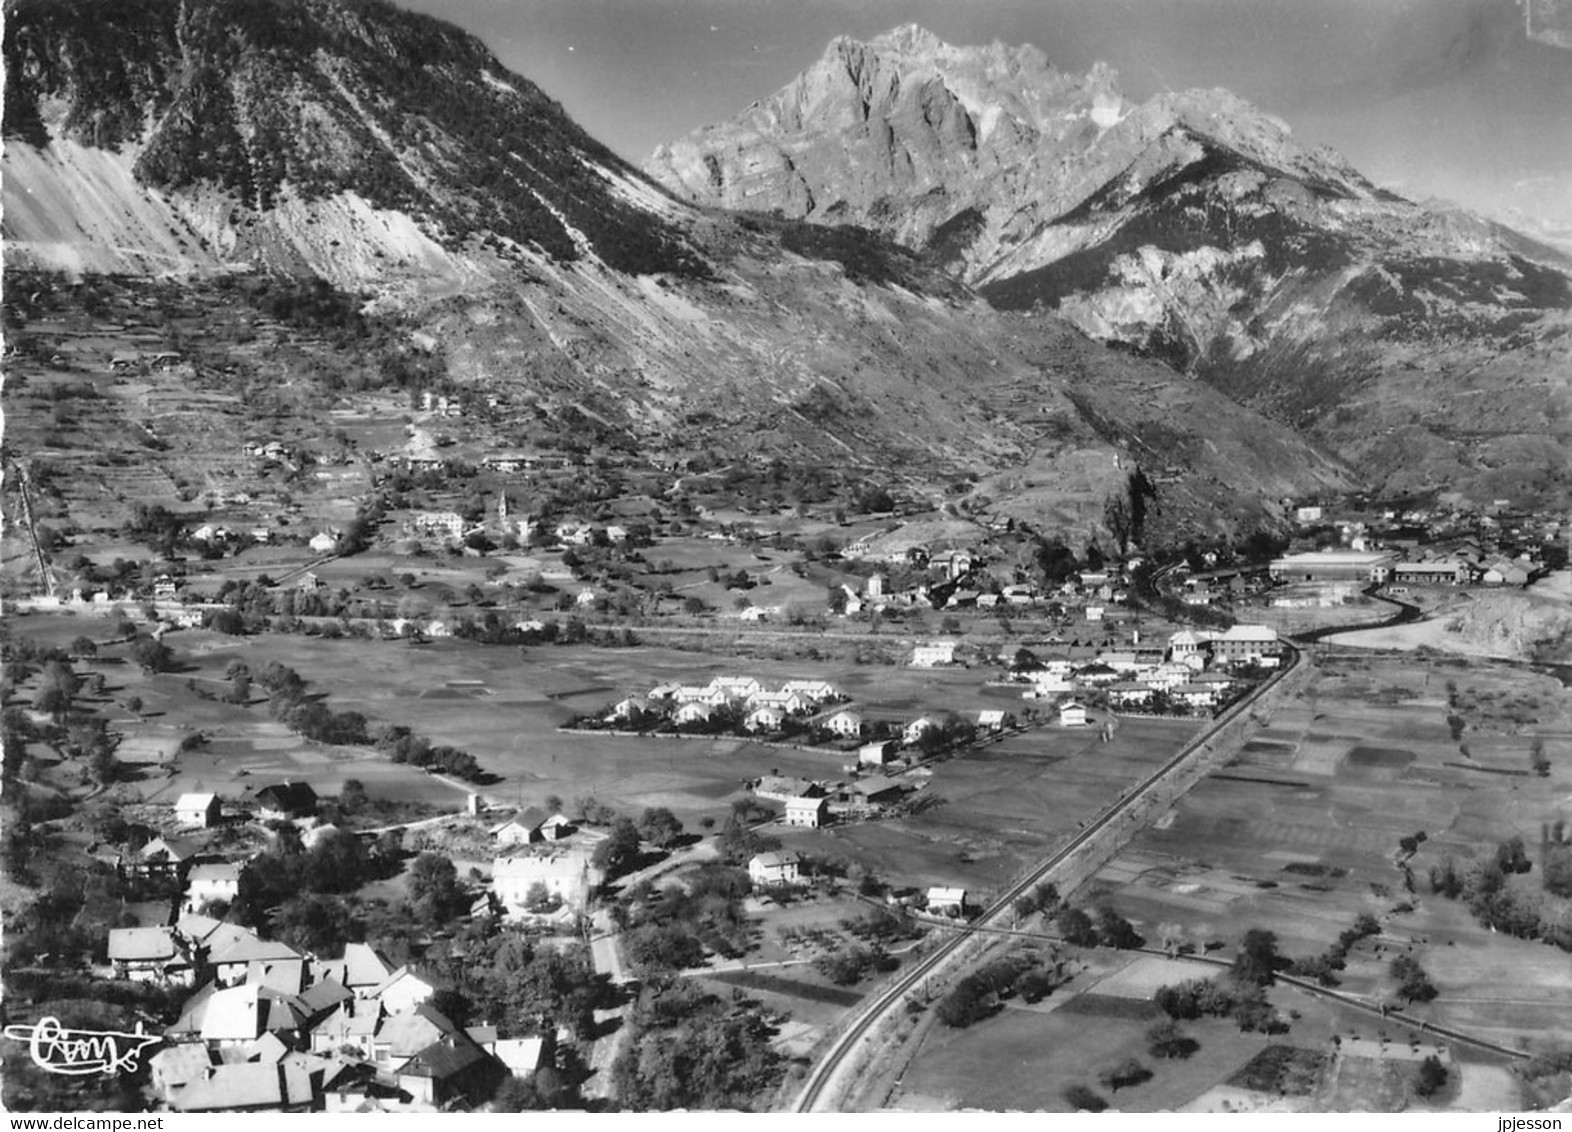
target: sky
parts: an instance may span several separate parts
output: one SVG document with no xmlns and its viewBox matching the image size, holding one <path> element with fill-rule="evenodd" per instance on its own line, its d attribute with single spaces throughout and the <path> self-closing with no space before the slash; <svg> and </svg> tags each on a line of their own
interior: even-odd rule
<svg viewBox="0 0 1572 1132">
<path fill-rule="evenodd" d="M 1117 69 L 1125 96 L 1139 100 L 1166 89 L 1226 87 L 1286 121 L 1302 143 L 1331 145 L 1377 182 L 1413 199 L 1455 202 L 1529 230 L 1572 240 L 1572 0 L 397 0 L 401 5 L 448 19 L 479 35 L 506 66 L 544 88 L 587 130 L 636 165 L 658 144 L 733 114 L 778 89 L 818 58 L 835 35 L 869 38 L 902 23 L 917 22 L 953 44 L 1032 43 L 1060 70 L 1081 73 L 1100 60 Z"/>
</svg>

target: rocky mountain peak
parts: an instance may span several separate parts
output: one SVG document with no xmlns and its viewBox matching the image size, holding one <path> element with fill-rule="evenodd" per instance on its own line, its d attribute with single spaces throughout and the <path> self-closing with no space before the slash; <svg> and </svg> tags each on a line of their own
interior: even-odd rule
<svg viewBox="0 0 1572 1132">
<path fill-rule="evenodd" d="M 916 23 L 907 23 L 873 38 L 868 45 L 878 48 L 888 48 L 903 54 L 934 54 L 946 46 L 938 36 Z"/>
</svg>

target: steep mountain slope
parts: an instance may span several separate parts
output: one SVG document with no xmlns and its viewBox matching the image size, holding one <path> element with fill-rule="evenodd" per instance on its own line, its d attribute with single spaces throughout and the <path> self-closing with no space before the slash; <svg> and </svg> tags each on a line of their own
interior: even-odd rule
<svg viewBox="0 0 1572 1132">
<path fill-rule="evenodd" d="M 26 145 L 24 160 L 51 139 L 60 146 L 41 169 L 70 184 L 83 166 L 163 191 L 192 190 L 198 199 L 181 211 L 194 252 L 288 266 L 301 255 L 290 230 L 301 205 L 354 198 L 365 206 L 351 211 L 408 214 L 442 245 L 454 246 L 480 235 L 502 248 L 535 248 L 563 261 L 590 253 L 619 270 L 705 274 L 704 263 L 643 197 L 655 198 L 620 160 L 577 128 L 560 108 L 530 83 L 511 80 L 482 44 L 450 25 L 367 0 L 244 0 L 236 3 L 69 0 L 14 6 L 6 26 L 6 134 Z M 23 228 L 14 236 L 25 248 L 35 233 Z M 105 164 L 103 150 L 122 158 Z"/>
<path fill-rule="evenodd" d="M 1097 338 L 1149 353 L 1334 446 L 1380 482 L 1393 487 L 1447 486 L 1482 496 L 1564 497 L 1571 488 L 1572 265 L 1558 253 L 1473 216 L 1428 211 L 1376 188 L 1332 153 L 1300 150 L 1284 125 L 1222 90 L 1167 94 L 1133 107 L 1105 67 L 1080 77 L 1060 74 L 1033 48 L 953 47 L 908 26 L 864 44 L 840 38 L 799 79 L 736 117 L 658 149 L 645 166 L 658 180 L 694 201 L 873 227 L 951 266 L 1001 308 L 1057 311 Z"/>
<path fill-rule="evenodd" d="M 677 202 L 588 137 L 524 78 L 507 73 L 476 39 L 375 0 L 23 0 L 8 11 L 4 231 L 9 265 L 76 272 L 202 273 L 257 269 L 314 274 L 359 291 L 440 345 L 452 379 L 499 390 L 561 426 L 613 432 L 674 464 L 694 453 L 751 464 L 779 458 L 834 467 L 844 475 L 896 480 L 939 501 L 972 492 L 995 508 L 1086 534 L 1136 463 L 1165 479 L 1159 524 L 1232 528 L 1272 518 L 1280 498 L 1349 484 L 1346 469 L 1292 432 L 1157 364 L 1106 351 L 1059 322 L 1001 313 L 930 263 L 863 232 L 715 214 Z M 1014 476 L 1021 493 L 1005 500 L 999 486 Z"/>
</svg>

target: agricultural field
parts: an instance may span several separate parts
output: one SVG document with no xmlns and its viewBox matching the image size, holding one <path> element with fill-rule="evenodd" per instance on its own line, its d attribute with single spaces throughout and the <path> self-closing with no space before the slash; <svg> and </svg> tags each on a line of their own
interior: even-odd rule
<svg viewBox="0 0 1572 1132">
<path fill-rule="evenodd" d="M 1109 742 L 1101 741 L 1098 728 L 1064 730 L 1053 724 L 1010 736 L 934 766 L 926 788 L 933 801 L 911 817 L 809 832 L 791 831 L 783 835 L 789 845 L 838 850 L 840 855 L 864 863 L 896 884 L 944 884 L 965 887 L 984 897 L 1074 832 L 1079 823 L 1113 801 L 1134 782 L 1171 757 L 1200 726 L 1185 720 L 1119 719 Z"/>
<path fill-rule="evenodd" d="M 1373 917 L 1380 930 L 1352 944 L 1334 978 L 1338 991 L 1517 1049 L 1549 1038 L 1572 1039 L 1572 967 L 1566 951 L 1542 939 L 1518 938 L 1480 923 L 1464 896 L 1453 899 L 1434 889 L 1432 874 L 1450 860 L 1461 875 L 1516 835 L 1526 847 L 1518 874 L 1508 870 L 1507 889 L 1549 929 L 1566 918 L 1568 903 L 1541 889 L 1541 830 L 1572 816 L 1572 694 L 1555 679 L 1520 666 L 1340 652 L 1320 656 L 1305 692 L 1274 710 L 1232 763 L 1208 777 L 1103 868 L 1075 900 L 1118 909 L 1147 937 L 1231 958 L 1247 928 L 1273 932 L 1282 956 L 1305 960 L 1325 952 L 1364 914 Z M 1410 1030 L 1285 986 L 1270 992 L 1274 1006 L 1301 1014 L 1276 1042 L 1330 1053 L 1302 1099 L 1265 1097 L 1237 1075 L 1266 1039 L 1213 1019 L 1194 1023 L 1202 1050 L 1187 1062 L 1148 1062 L 1153 1079 L 1103 1099 L 1122 1109 L 1373 1111 L 1510 1108 L 1527 1103 L 1507 1060 L 1459 1045 L 1444 1054 L 1457 1069 L 1447 1087 L 1426 1100 L 1414 1095 Z M 1077 1082 L 1135 1042 L 1157 1012 L 1149 980 L 1109 976 L 1068 1001 L 1009 1005 L 997 1018 L 963 1031 L 935 1026 L 904 1075 L 908 1091 L 944 1106 L 1002 1108 L 1066 1107 L 1061 1090 Z M 1434 989 L 1429 1001 L 1400 998 L 1393 960 L 1417 962 Z M 1109 989 L 1141 999 L 1146 1015 L 1108 1009 Z M 1168 959 L 1134 959 L 1129 969 L 1170 964 Z"/>
</svg>

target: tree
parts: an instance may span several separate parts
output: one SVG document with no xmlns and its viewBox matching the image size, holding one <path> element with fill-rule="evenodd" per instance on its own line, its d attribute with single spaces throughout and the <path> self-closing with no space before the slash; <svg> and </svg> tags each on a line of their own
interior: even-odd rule
<svg viewBox="0 0 1572 1132">
<path fill-rule="evenodd" d="M 1544 850 L 1542 864 L 1542 884 L 1545 889 L 1555 895 L 1563 897 L 1572 897 L 1572 843 L 1548 845 Z"/>
<path fill-rule="evenodd" d="M 81 682 L 68 663 L 52 659 L 43 668 L 33 703 L 35 709 L 53 715 L 57 726 L 62 725 L 72 706 L 74 699 L 81 689 Z"/>
<path fill-rule="evenodd" d="M 98 650 L 98 646 L 91 638 L 84 636 L 79 636 L 70 643 L 68 650 L 72 656 L 83 657 L 96 657 Z"/>
<path fill-rule="evenodd" d="M 1079 946 L 1095 946 L 1098 941 L 1096 931 L 1090 916 L 1080 909 L 1067 905 L 1060 910 L 1056 918 L 1056 925 L 1060 934 L 1067 942 Z"/>
<path fill-rule="evenodd" d="M 354 813 L 368 804 L 369 800 L 364 785 L 359 779 L 349 778 L 344 781 L 339 796 L 339 807 L 347 813 Z"/>
<path fill-rule="evenodd" d="M 139 638 L 131 647 L 132 657 L 145 672 L 151 674 L 168 672 L 173 666 L 173 653 L 168 646 L 152 638 Z"/>
<path fill-rule="evenodd" d="M 1531 770 L 1539 777 L 1549 777 L 1551 765 L 1545 754 L 1545 746 L 1543 737 L 1536 736 L 1530 745 L 1529 756 Z"/>
<path fill-rule="evenodd" d="M 1185 1033 L 1174 1019 L 1169 1019 L 1156 1023 L 1147 1029 L 1145 1035 L 1148 1051 L 1151 1056 L 1161 1059 L 1181 1059 L 1188 1058 L 1199 1049 L 1199 1043 Z"/>
<path fill-rule="evenodd" d="M 1427 1098 L 1432 1096 L 1446 1085 L 1450 1074 L 1446 1067 L 1436 1055 L 1431 1054 L 1421 1062 L 1416 1074 L 1414 1088 L 1416 1095 Z"/>
<path fill-rule="evenodd" d="M 1121 559 L 1127 557 L 1133 533 L 1133 521 L 1128 500 L 1123 494 L 1109 496 L 1105 502 L 1103 516 L 1105 526 L 1114 539 Z"/>
<path fill-rule="evenodd" d="M 279 939 L 298 950 L 324 954 L 340 949 L 346 941 L 354 938 L 355 927 L 353 918 L 343 900 L 314 893 L 307 893 L 286 901 L 278 907 L 272 918 L 273 928 Z"/>
<path fill-rule="evenodd" d="M 638 859 L 641 843 L 639 828 L 630 818 L 621 817 L 614 822 L 607 837 L 597 845 L 592 858 L 594 865 L 605 872 L 608 879 L 612 879 L 622 874 Z"/>
<path fill-rule="evenodd" d="M 553 893 L 543 881 L 536 881 L 530 885 L 526 893 L 525 902 L 526 909 L 531 912 L 544 912 L 553 910 L 561 904 L 560 897 Z"/>
<path fill-rule="evenodd" d="M 1112 908 L 1104 905 L 1098 912 L 1097 928 L 1100 941 L 1105 946 L 1123 950 L 1137 948 L 1143 945 L 1145 941 L 1128 920 Z"/>
<path fill-rule="evenodd" d="M 1240 950 L 1234 961 L 1233 972 L 1242 982 L 1257 986 L 1268 986 L 1274 981 L 1276 972 L 1286 966 L 1286 960 L 1278 954 L 1276 933 L 1262 929 L 1250 929 L 1246 934 Z"/>
<path fill-rule="evenodd" d="M 422 852 L 409 867 L 407 887 L 413 909 L 418 918 L 429 924 L 440 924 L 468 901 L 458 883 L 456 868 L 450 859 L 431 852 Z"/>
<path fill-rule="evenodd" d="M 997 998 L 983 980 L 974 975 L 963 978 L 952 991 L 941 1000 L 936 1013 L 939 1020 L 951 1028 L 965 1028 L 992 1015 L 997 1007 Z"/>
<path fill-rule="evenodd" d="M 1416 959 L 1407 955 L 1400 955 L 1393 959 L 1389 968 L 1390 974 L 1399 981 L 1398 993 L 1408 1002 L 1427 1002 L 1437 997 L 1438 991 Z"/>
<path fill-rule="evenodd" d="M 1129 1058 L 1110 1068 L 1103 1071 L 1099 1076 L 1099 1082 L 1105 1087 L 1117 1092 L 1120 1088 L 1136 1085 L 1150 1079 L 1153 1075 L 1152 1071 L 1134 1058 Z"/>
<path fill-rule="evenodd" d="M 1503 873 L 1514 874 L 1528 873 L 1533 865 L 1527 855 L 1524 839 L 1520 836 L 1515 836 L 1497 846 L 1496 861 Z"/>
<path fill-rule="evenodd" d="M 658 848 L 666 849 L 676 844 L 683 834 L 683 825 L 666 807 L 651 807 L 645 809 L 638 822 L 637 829 L 641 838 Z"/>
<path fill-rule="evenodd" d="M 232 704 L 246 705 L 250 702 L 252 682 L 250 676 L 245 673 L 237 673 L 232 679 L 230 691 L 227 698 Z"/>
</svg>

